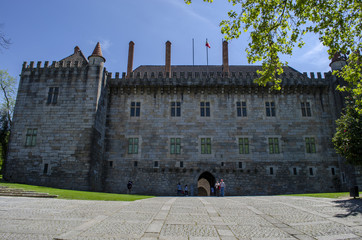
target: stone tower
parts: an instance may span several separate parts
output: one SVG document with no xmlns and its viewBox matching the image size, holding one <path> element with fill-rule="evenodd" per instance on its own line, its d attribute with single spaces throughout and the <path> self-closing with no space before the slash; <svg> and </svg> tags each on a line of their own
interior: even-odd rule
<svg viewBox="0 0 362 240">
<path fill-rule="evenodd" d="M 84 190 L 97 189 L 97 183 L 101 169 L 100 165 L 91 165 L 96 154 L 103 149 L 102 146 L 91 147 L 102 135 L 102 127 L 97 126 L 97 122 L 102 121 L 101 113 L 103 108 L 102 91 L 105 85 L 106 77 L 103 64 L 105 60 L 102 54 L 100 45 L 98 42 L 93 53 L 87 60 L 79 48 L 75 47 L 73 54 L 57 62 L 55 60 L 49 67 L 49 62 L 45 62 L 43 67 L 39 61 L 35 68 L 33 61 L 28 65 L 24 62 L 21 74 L 16 104 L 13 118 L 14 122 L 10 139 L 9 149 L 8 168 L 4 177 L 11 181 L 52 186 L 62 186 L 69 189 L 79 189 Z"/>
</svg>

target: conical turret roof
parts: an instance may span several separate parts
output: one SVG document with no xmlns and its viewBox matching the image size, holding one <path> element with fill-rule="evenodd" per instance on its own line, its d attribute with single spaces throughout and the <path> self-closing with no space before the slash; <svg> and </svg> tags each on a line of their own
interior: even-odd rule
<svg viewBox="0 0 362 240">
<path fill-rule="evenodd" d="M 99 57 L 103 58 L 104 62 L 106 61 L 102 54 L 102 52 L 101 47 L 99 41 L 96 45 L 96 46 L 92 54 L 92 55 L 89 56 L 88 59 L 91 57 Z"/>
</svg>

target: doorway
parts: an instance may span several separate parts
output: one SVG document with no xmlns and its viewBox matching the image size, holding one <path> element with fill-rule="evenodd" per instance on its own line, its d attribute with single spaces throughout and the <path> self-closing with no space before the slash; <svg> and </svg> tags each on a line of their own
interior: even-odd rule
<svg viewBox="0 0 362 240">
<path fill-rule="evenodd" d="M 215 177 L 209 172 L 203 172 L 198 179 L 198 196 L 210 196 L 211 192 L 211 187 L 214 187 L 215 183 Z"/>
</svg>

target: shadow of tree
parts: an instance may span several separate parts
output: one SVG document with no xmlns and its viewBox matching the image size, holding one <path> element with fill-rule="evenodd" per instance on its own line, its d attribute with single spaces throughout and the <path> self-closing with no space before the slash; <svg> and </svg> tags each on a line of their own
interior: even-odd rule
<svg viewBox="0 0 362 240">
<path fill-rule="evenodd" d="M 335 217 L 344 218 L 351 216 L 356 216 L 361 215 L 362 218 L 362 199 L 346 199 L 342 200 L 337 200 L 333 202 L 338 204 L 337 207 L 344 209 L 348 212 L 344 214 L 338 214 L 334 215 Z"/>
</svg>

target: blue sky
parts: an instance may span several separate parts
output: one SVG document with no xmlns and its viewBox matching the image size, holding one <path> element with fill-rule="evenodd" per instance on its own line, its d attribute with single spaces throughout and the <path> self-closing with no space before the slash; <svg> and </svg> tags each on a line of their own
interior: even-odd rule
<svg viewBox="0 0 362 240">
<path fill-rule="evenodd" d="M 168 39 L 172 43 L 171 64 L 176 65 L 192 65 L 192 39 L 195 38 L 195 65 L 206 65 L 205 39 L 208 38 L 211 48 L 209 52 L 209 65 L 221 65 L 222 54 L 221 47 L 222 36 L 219 25 L 220 21 L 227 18 L 227 11 L 234 7 L 225 0 L 216 0 L 211 4 L 196 0 L 190 5 L 184 4 L 184 0 L 83 0 L 65 0 L 57 1 L 35 0 L 8 0 L 2 2 L 0 12 L 0 23 L 4 25 L 1 30 L 13 41 L 10 48 L 0 53 L 0 69 L 8 71 L 10 75 L 18 78 L 23 61 L 57 61 L 72 54 L 75 46 L 79 46 L 86 58 L 91 54 L 97 42 L 101 43 L 103 55 L 106 59 L 105 66 L 109 72 L 125 72 L 127 67 L 128 44 L 131 40 L 135 42 L 134 68 L 140 65 L 163 65 L 165 61 L 165 43 Z M 292 57 L 284 57 L 288 62 L 290 66 L 301 72 L 326 72 L 330 70 L 327 49 L 320 44 L 317 36 L 309 36 L 306 40 L 307 44 L 304 48 L 295 50 Z M 229 65 L 247 65 L 245 49 L 249 40 L 246 33 L 238 39 L 229 42 Z"/>
</svg>

